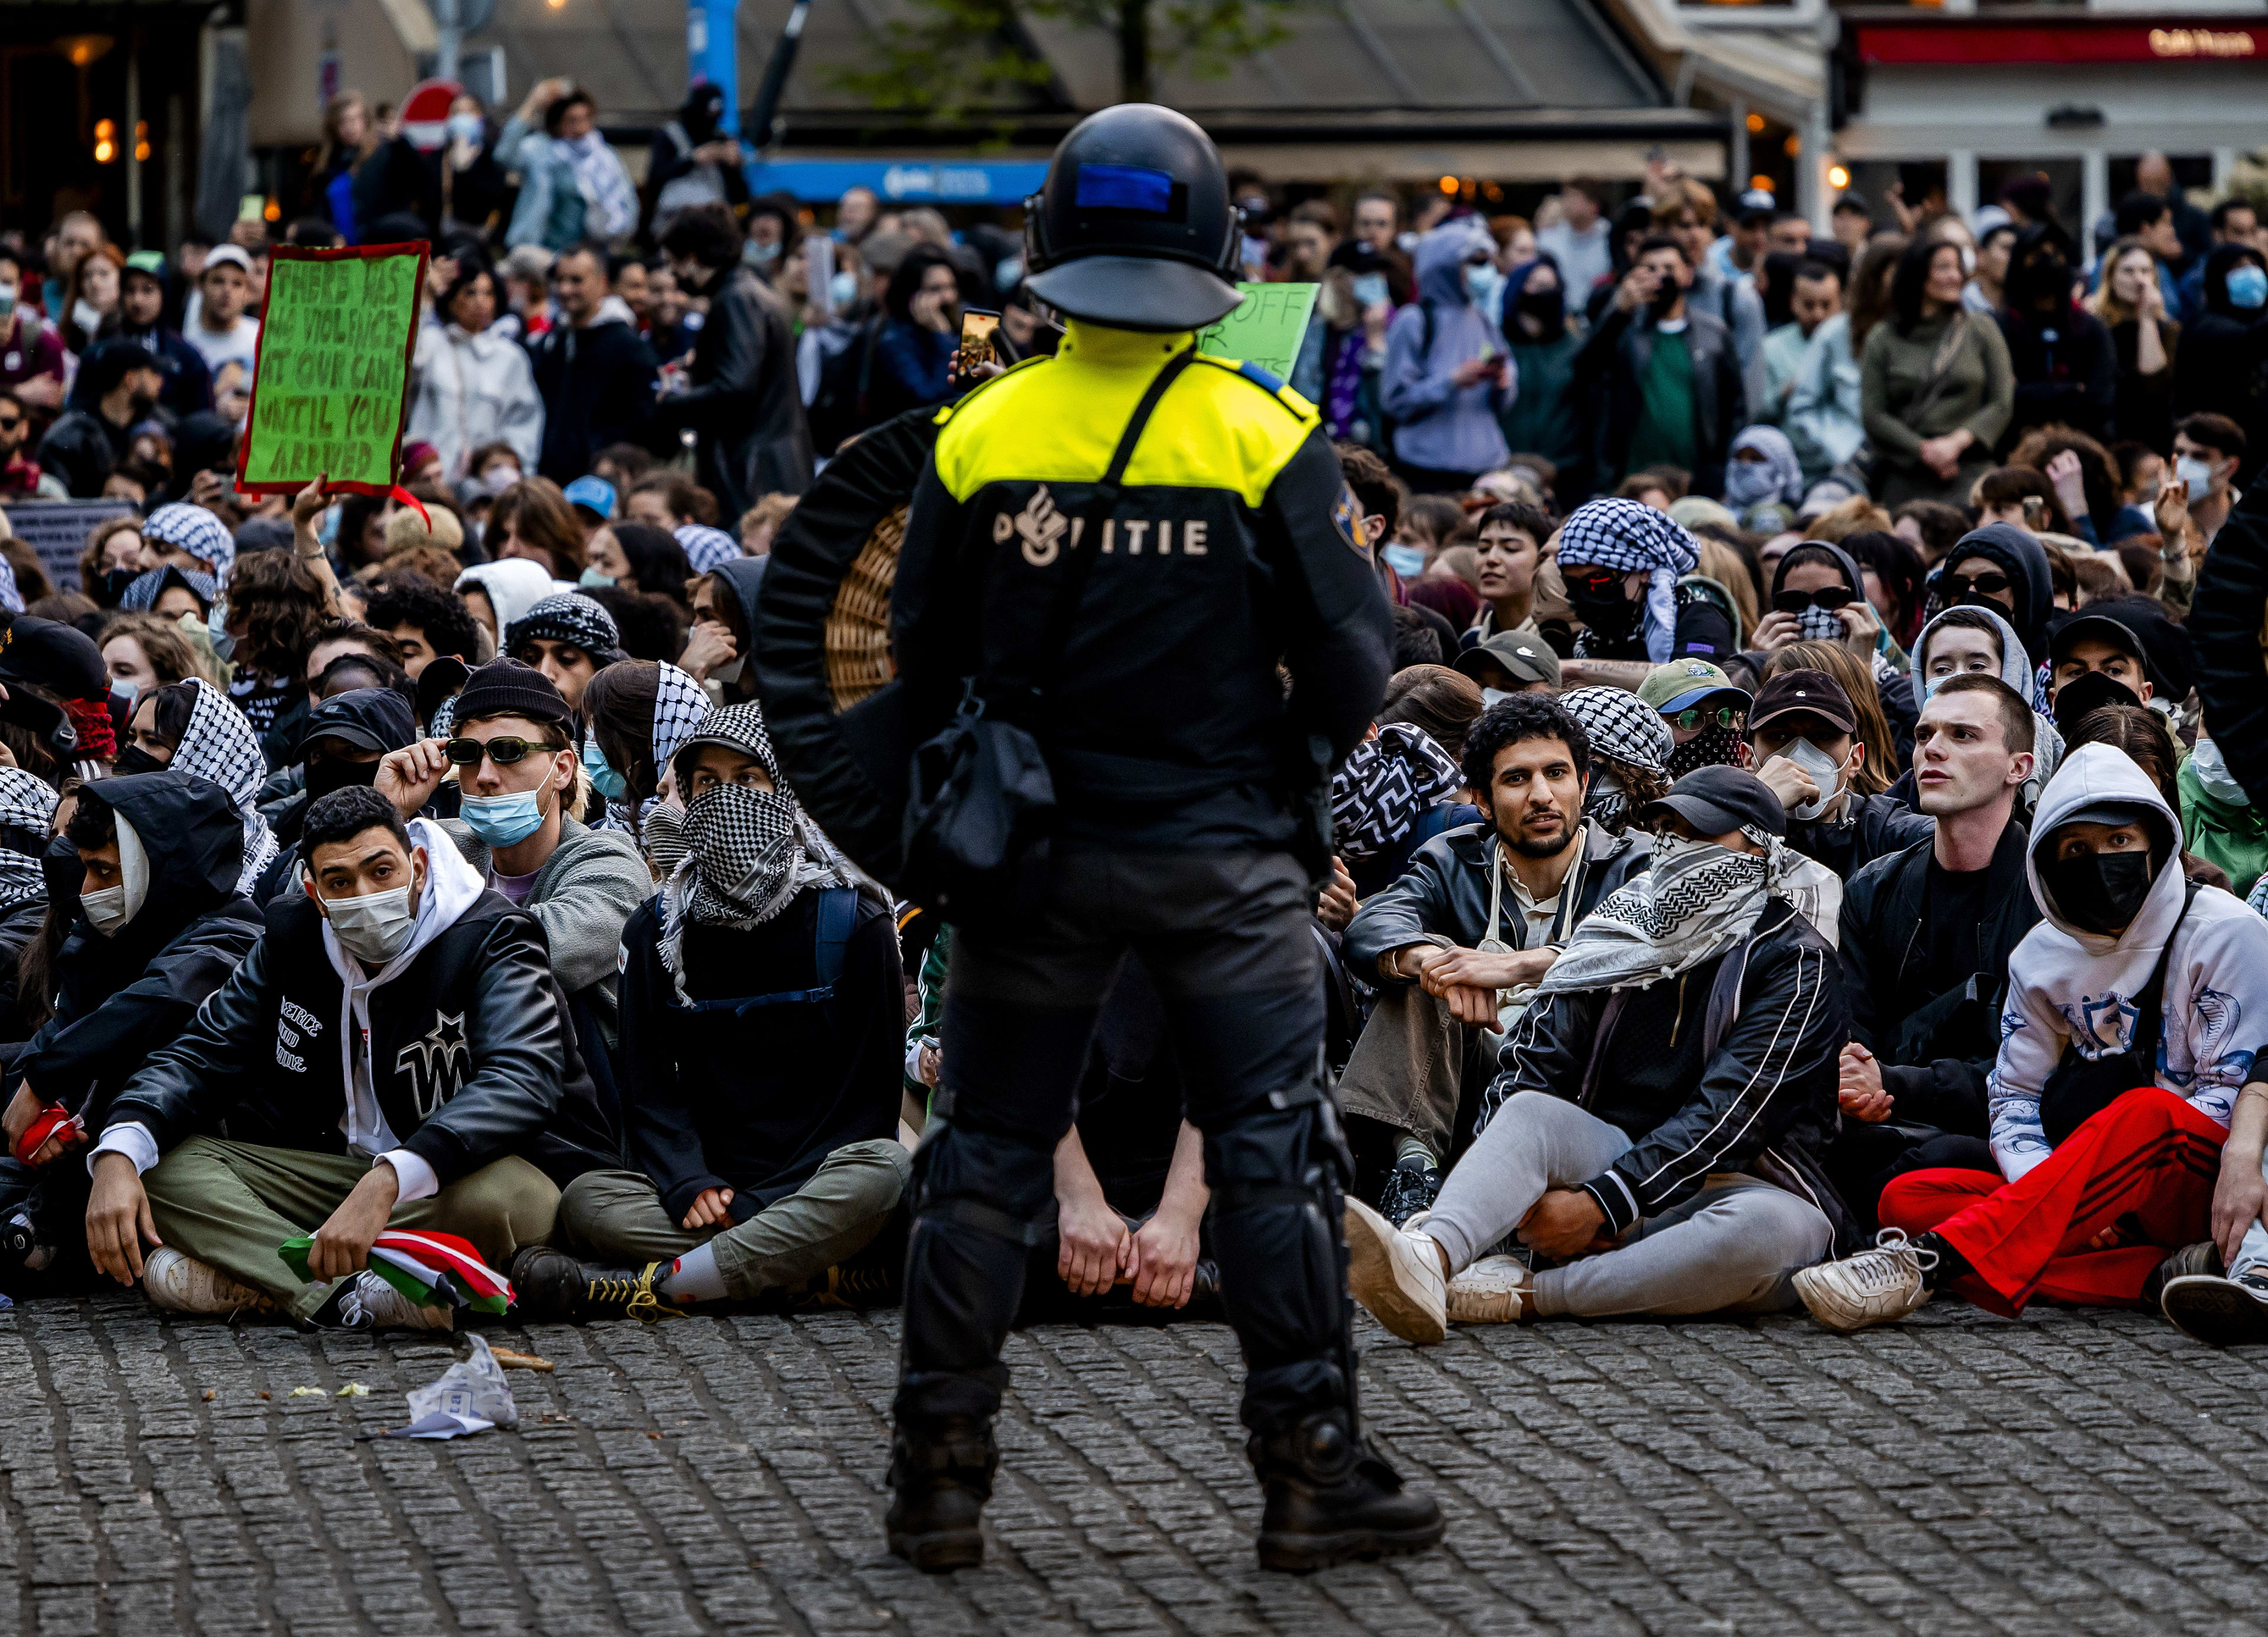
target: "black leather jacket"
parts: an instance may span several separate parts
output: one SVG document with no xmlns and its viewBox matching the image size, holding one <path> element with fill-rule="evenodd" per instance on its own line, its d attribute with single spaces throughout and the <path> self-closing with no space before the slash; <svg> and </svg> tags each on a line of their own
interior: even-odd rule
<svg viewBox="0 0 2268 1637">
<path fill-rule="evenodd" d="M 1350 971 L 1376 987 L 1403 980 L 1383 977 L 1376 963 L 1389 951 L 1439 936 L 1461 948 L 1476 948 L 1487 934 L 1491 898 L 1489 867 L 1498 842 L 1488 824 L 1473 824 L 1451 829 L 1420 846 L 1403 876 L 1364 902 L 1344 932 L 1344 954 Z M 1594 825 L 1588 827 L 1572 927 L 1629 877 L 1648 868 L 1651 838 L 1630 832 L 1617 838 Z M 1525 948 L 1525 923 L 1507 890 L 1500 914 L 1498 936 L 1513 948 Z"/>
<path fill-rule="evenodd" d="M 593 1168 L 619 1166 L 619 1143 L 605 1126 L 536 921 L 490 890 L 369 999 L 370 1058 L 379 1105 L 397 1141 L 431 1164 L 443 1186 L 507 1154 L 527 1158 L 562 1185 Z M 181 1034 L 153 1053 L 114 1102 L 108 1123 L 142 1122 L 164 1152 L 193 1134 L 224 1131 L 232 1140 L 302 1151 L 343 1152 L 344 1057 L 339 1043 L 344 987 L 322 944 L 320 914 L 309 899 L 281 897 L 267 907 L 267 929 L 232 977 L 211 995 Z"/>
<path fill-rule="evenodd" d="M 655 411 L 656 428 L 666 432 L 688 427 L 696 430 L 697 481 L 717 496 L 722 516 L 734 518 L 766 493 L 802 494 L 813 481 L 813 448 L 799 387 L 793 341 L 785 319 L 766 301 L 752 272 L 739 267 L 725 274 L 694 343 L 688 390 L 661 400 Z"/>
<path fill-rule="evenodd" d="M 1935 819 L 1913 811 L 1887 794 L 1847 796 L 1839 819 L 1788 820 L 1786 841 L 1791 848 L 1811 858 L 1848 880 L 1868 863 L 1918 842 L 1929 843 L 1934 839 Z"/>
</svg>

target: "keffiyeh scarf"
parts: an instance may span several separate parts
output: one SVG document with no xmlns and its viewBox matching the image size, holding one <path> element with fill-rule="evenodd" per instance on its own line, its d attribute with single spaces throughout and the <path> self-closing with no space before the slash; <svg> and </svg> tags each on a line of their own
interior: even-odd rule
<svg viewBox="0 0 2268 1637">
<path fill-rule="evenodd" d="M 1644 624 L 1649 661 L 1658 664 L 1671 659 L 1675 620 L 1675 589 L 1678 579 L 1696 569 L 1699 554 L 1693 538 L 1665 513 L 1632 500 L 1610 497 L 1588 501 L 1570 514 L 1562 528 L 1558 560 L 1563 568 L 1592 565 L 1625 572 L 1642 569 L 1649 572 Z M 1579 639 L 1577 655 L 1585 653 Z"/>
<path fill-rule="evenodd" d="M 26 606 L 21 595 L 11 567 L 4 558 L 0 558 L 0 605 L 12 613 L 25 613 Z"/>
<path fill-rule="evenodd" d="M 56 792 L 38 777 L 16 767 L 0 767 L 0 827 L 19 829 L 43 844 L 58 801 Z M 47 885 L 40 851 L 27 854 L 0 846 L 0 911 L 11 910 L 23 904 L 45 900 Z"/>
<path fill-rule="evenodd" d="M 707 574 L 724 562 L 744 554 L 739 542 L 723 530 L 699 524 L 686 524 L 674 530 L 674 538 L 685 554 L 695 574 Z"/>
<path fill-rule="evenodd" d="M 1577 927 L 1562 956 L 1547 974 L 1539 993 L 1639 987 L 1676 976 L 1725 952 L 1753 929 L 1769 898 L 1787 877 L 1798 858 L 1776 837 L 1746 827 L 1743 833 L 1768 849 L 1764 855 L 1741 853 L 1666 833 L 1654 839 L 1650 869 L 1609 895 Z"/>
<path fill-rule="evenodd" d="M 132 612 L 152 611 L 158 598 L 170 584 L 180 584 L 190 590 L 207 610 L 219 599 L 219 585 L 210 576 L 168 564 L 146 571 L 130 582 L 120 598 L 120 608 Z"/>
<path fill-rule="evenodd" d="M 763 924 L 784 910 L 799 893 L 814 887 L 851 885 L 855 880 L 846 862 L 804 812 L 781 771 L 758 706 L 746 703 L 711 712 L 692 740 L 717 742 L 752 756 L 763 767 L 776 787 L 767 793 L 735 784 L 712 788 L 687 803 L 681 825 L 685 853 L 661 890 L 662 927 L 659 952 L 681 1002 L 688 1003 L 681 941 L 687 921 L 742 931 Z"/>
<path fill-rule="evenodd" d="M 202 678 L 193 679 L 195 694 L 191 717 L 170 763 L 171 769 L 200 776 L 223 788 L 239 810 L 244 831 L 244 866 L 237 891 L 249 894 L 261 874 L 278 853 L 278 843 L 258 810 L 257 798 L 267 769 L 254 731 L 246 716 L 217 688 Z"/>
<path fill-rule="evenodd" d="M 638 205 L 621 162 L 595 129 L 577 139 L 554 138 L 561 155 L 571 167 L 589 213 L 585 230 L 586 237 L 608 240 L 629 231 L 637 224 Z"/>
<path fill-rule="evenodd" d="M 144 535 L 185 552 L 209 565 L 217 582 L 225 586 L 232 569 L 236 550 L 233 537 L 217 515 L 202 507 L 184 503 L 173 503 L 156 508 L 141 525 Z"/>
<path fill-rule="evenodd" d="M 688 672 L 667 662 L 659 662 L 658 687 L 652 734 L 652 748 L 657 780 L 667 772 L 678 750 L 700 730 L 713 711 L 704 690 Z"/>
<path fill-rule="evenodd" d="M 1422 729 L 1411 723 L 1390 723 L 1381 727 L 1376 737 L 1358 745 L 1334 778 L 1330 795 L 1336 850 L 1351 861 L 1382 854 L 1408 835 L 1417 820 L 1463 783 L 1462 774 L 1446 751 Z"/>
</svg>

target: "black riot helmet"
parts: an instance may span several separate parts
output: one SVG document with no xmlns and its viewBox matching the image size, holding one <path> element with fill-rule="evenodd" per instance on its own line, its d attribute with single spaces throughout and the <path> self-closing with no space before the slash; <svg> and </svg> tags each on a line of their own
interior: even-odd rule
<svg viewBox="0 0 2268 1637">
<path fill-rule="evenodd" d="M 1209 325 L 1234 309 L 1241 298 L 1233 283 L 1239 266 L 1241 227 L 1218 151 L 1201 128 L 1182 114 L 1156 105 L 1123 103 L 1082 120 L 1057 149 L 1041 192 L 1025 201 L 1027 284 L 1036 297 L 1074 318 L 1136 331 L 1175 332 Z"/>
</svg>

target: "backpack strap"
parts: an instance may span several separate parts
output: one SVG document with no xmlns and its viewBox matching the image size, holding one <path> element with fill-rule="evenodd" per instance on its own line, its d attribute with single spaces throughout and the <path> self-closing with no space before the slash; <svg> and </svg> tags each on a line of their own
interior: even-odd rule
<svg viewBox="0 0 2268 1637">
<path fill-rule="evenodd" d="M 832 1002 L 844 965 L 846 947 L 857 923 L 858 889 L 848 885 L 821 889 L 814 930 L 814 980 L 810 988 L 748 996 L 671 1003 L 684 1010 L 711 1013 L 726 1011 L 739 1017 L 773 1006 Z"/>
</svg>

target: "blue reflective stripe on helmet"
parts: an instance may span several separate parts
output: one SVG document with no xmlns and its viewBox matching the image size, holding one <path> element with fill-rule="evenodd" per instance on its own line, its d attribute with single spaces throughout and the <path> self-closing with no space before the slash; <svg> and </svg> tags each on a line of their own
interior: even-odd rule
<svg viewBox="0 0 2268 1637">
<path fill-rule="evenodd" d="M 1174 180 L 1168 173 L 1152 168 L 1105 164 L 1083 164 L 1079 166 L 1075 202 L 1080 208 L 1123 209 L 1160 215 L 1170 214 Z"/>
</svg>

